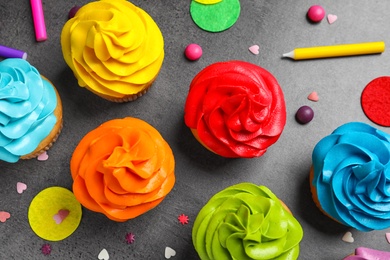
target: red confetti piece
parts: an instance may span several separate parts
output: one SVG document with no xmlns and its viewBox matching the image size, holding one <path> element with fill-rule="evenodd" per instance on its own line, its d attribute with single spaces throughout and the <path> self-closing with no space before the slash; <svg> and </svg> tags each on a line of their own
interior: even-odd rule
<svg viewBox="0 0 390 260">
<path fill-rule="evenodd" d="M 183 214 L 182 214 L 180 215 L 179 215 L 178 219 L 179 221 L 182 225 L 187 224 L 189 223 L 189 219 L 188 216 L 187 216 Z"/>
<path fill-rule="evenodd" d="M 361 96 L 361 102 L 362 108 L 365 114 L 370 120 L 379 125 L 384 126 L 390 126 L 390 76 L 382 76 L 384 77 L 379 77 L 371 81 L 364 89 Z"/>
</svg>

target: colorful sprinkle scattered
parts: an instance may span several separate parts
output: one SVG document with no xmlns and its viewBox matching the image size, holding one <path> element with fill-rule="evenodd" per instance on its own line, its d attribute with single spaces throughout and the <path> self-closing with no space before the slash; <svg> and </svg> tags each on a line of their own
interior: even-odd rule
<svg viewBox="0 0 390 260">
<path fill-rule="evenodd" d="M 109 259 L 109 255 L 107 250 L 106 249 L 102 249 L 98 256 L 98 259 L 101 260 L 107 260 Z"/>
<path fill-rule="evenodd" d="M 249 51 L 253 54 L 258 55 L 259 53 L 259 46 L 257 45 L 253 45 L 249 47 Z"/>
<path fill-rule="evenodd" d="M 68 215 L 69 215 L 70 211 L 65 209 L 62 209 L 58 211 L 58 213 L 53 216 L 54 221 L 55 219 L 56 224 L 60 224 L 65 220 Z"/>
<path fill-rule="evenodd" d="M 131 233 L 127 233 L 125 237 L 127 244 L 131 244 L 135 242 L 135 236 L 134 234 L 130 232 Z"/>
<path fill-rule="evenodd" d="M 165 250 L 165 257 L 166 259 L 170 259 L 172 257 L 176 255 L 176 251 L 173 249 L 169 247 L 166 247 Z"/>
<path fill-rule="evenodd" d="M 319 99 L 317 92 L 313 91 L 315 92 L 310 93 L 307 98 L 312 101 L 317 102 Z"/>
<path fill-rule="evenodd" d="M 51 248 L 50 244 L 43 244 L 41 248 L 41 251 L 45 256 L 50 255 L 52 249 Z"/>
<path fill-rule="evenodd" d="M 26 184 L 21 182 L 17 182 L 16 189 L 17 187 L 17 192 L 20 194 L 24 193 L 22 192 L 25 191 L 27 189 L 27 185 Z"/>
<path fill-rule="evenodd" d="M 42 161 L 46 161 L 48 159 L 48 155 L 46 151 L 44 152 L 37 157 L 37 160 Z"/>
<path fill-rule="evenodd" d="M 354 239 L 351 232 L 347 231 L 349 232 L 346 232 L 342 238 L 343 241 L 349 243 L 353 243 L 354 241 Z"/>
<path fill-rule="evenodd" d="M 0 211 L 0 222 L 4 223 L 7 219 L 9 219 L 11 215 L 10 214 L 9 212 L 4 211 Z"/>
<path fill-rule="evenodd" d="M 329 14 L 328 13 L 327 19 L 329 24 L 330 24 L 334 23 L 337 19 L 337 15 Z"/>
<path fill-rule="evenodd" d="M 390 244 L 390 233 L 387 233 L 385 234 L 387 242 Z"/>
<path fill-rule="evenodd" d="M 178 216 L 178 219 L 179 221 L 182 225 L 190 223 L 189 222 L 189 217 L 183 214 L 182 214 Z"/>
</svg>

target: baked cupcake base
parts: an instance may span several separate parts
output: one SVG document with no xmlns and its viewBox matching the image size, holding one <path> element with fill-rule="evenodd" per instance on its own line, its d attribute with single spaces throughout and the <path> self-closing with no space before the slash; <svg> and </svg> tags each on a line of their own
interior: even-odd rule
<svg viewBox="0 0 390 260">
<path fill-rule="evenodd" d="M 135 94 L 126 95 L 120 98 L 117 98 L 99 93 L 95 91 L 87 86 L 85 88 L 89 90 L 89 91 L 106 100 L 117 103 L 122 103 L 134 101 L 140 97 L 147 93 L 147 91 L 151 88 L 152 84 L 151 82 L 146 88 L 139 92 Z"/>
<path fill-rule="evenodd" d="M 41 154 L 49 149 L 55 142 L 59 136 L 62 130 L 63 125 L 63 121 L 62 114 L 63 113 L 62 104 L 59 94 L 57 90 L 50 80 L 49 80 L 45 77 L 41 75 L 42 79 L 50 83 L 55 91 L 57 99 L 57 105 L 53 113 L 57 119 L 57 121 L 50 133 L 47 137 L 42 140 L 36 149 L 32 152 L 28 154 L 21 156 L 20 159 L 31 159 L 37 157 Z"/>
</svg>

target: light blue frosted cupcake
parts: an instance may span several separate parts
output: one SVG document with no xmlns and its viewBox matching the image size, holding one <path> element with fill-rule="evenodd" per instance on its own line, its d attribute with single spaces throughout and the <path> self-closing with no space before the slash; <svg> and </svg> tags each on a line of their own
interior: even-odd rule
<svg viewBox="0 0 390 260">
<path fill-rule="evenodd" d="M 26 60 L 20 59 L 7 59 L 0 62 L 0 160 L 12 163 L 16 162 L 20 159 L 28 159 L 36 157 L 43 152 L 51 147 L 61 131 L 62 127 L 62 106 L 60 98 L 57 91 L 52 83 L 41 75 L 36 68 L 30 65 Z"/>
</svg>

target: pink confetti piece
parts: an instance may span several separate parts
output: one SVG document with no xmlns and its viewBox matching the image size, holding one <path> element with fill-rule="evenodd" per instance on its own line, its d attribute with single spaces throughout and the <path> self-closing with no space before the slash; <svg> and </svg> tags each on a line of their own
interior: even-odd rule
<svg viewBox="0 0 390 260">
<path fill-rule="evenodd" d="M 21 194 L 27 189 L 27 185 L 26 184 L 21 182 L 17 182 L 16 189 L 17 187 L 17 191 L 20 195 Z"/>
<path fill-rule="evenodd" d="M 5 211 L 0 211 L 0 222 L 4 223 L 8 219 L 11 217 L 10 213 Z"/>
<path fill-rule="evenodd" d="M 101 260 L 107 260 L 109 259 L 109 255 L 107 250 L 106 249 L 102 249 L 98 256 L 98 259 Z"/>
<path fill-rule="evenodd" d="M 387 233 L 385 234 L 387 242 L 390 244 L 390 233 Z"/>
<path fill-rule="evenodd" d="M 346 232 L 342 238 L 343 241 L 349 243 L 353 243 L 354 241 L 354 239 L 351 232 L 347 231 L 349 232 Z"/>
<path fill-rule="evenodd" d="M 125 237 L 127 244 L 131 244 L 135 242 L 135 236 L 134 234 L 130 232 L 131 233 L 127 233 Z"/>
<path fill-rule="evenodd" d="M 307 98 L 312 101 L 317 102 L 319 99 L 317 92 L 313 91 L 315 92 L 311 92 L 308 96 Z"/>
<path fill-rule="evenodd" d="M 336 16 L 338 15 L 328 14 L 327 19 L 329 24 L 330 24 L 334 23 L 337 19 L 338 17 Z"/>
<path fill-rule="evenodd" d="M 46 256 L 50 254 L 51 252 L 51 248 L 50 244 L 43 244 L 41 248 L 41 252 Z"/>
<path fill-rule="evenodd" d="M 53 216 L 54 221 L 55 219 L 56 224 L 61 224 L 66 218 L 69 214 L 70 213 L 69 210 L 63 209 L 62 209 L 58 211 L 58 213 Z"/>
<path fill-rule="evenodd" d="M 46 161 L 48 159 L 48 155 L 46 151 L 44 152 L 37 157 L 37 160 L 42 161 Z"/>
<path fill-rule="evenodd" d="M 165 257 L 166 259 L 170 259 L 172 257 L 176 255 L 176 251 L 173 249 L 169 247 L 166 247 L 165 250 Z"/>
<path fill-rule="evenodd" d="M 249 51 L 253 54 L 258 55 L 259 53 L 259 46 L 257 45 L 253 45 L 249 47 Z"/>
</svg>

